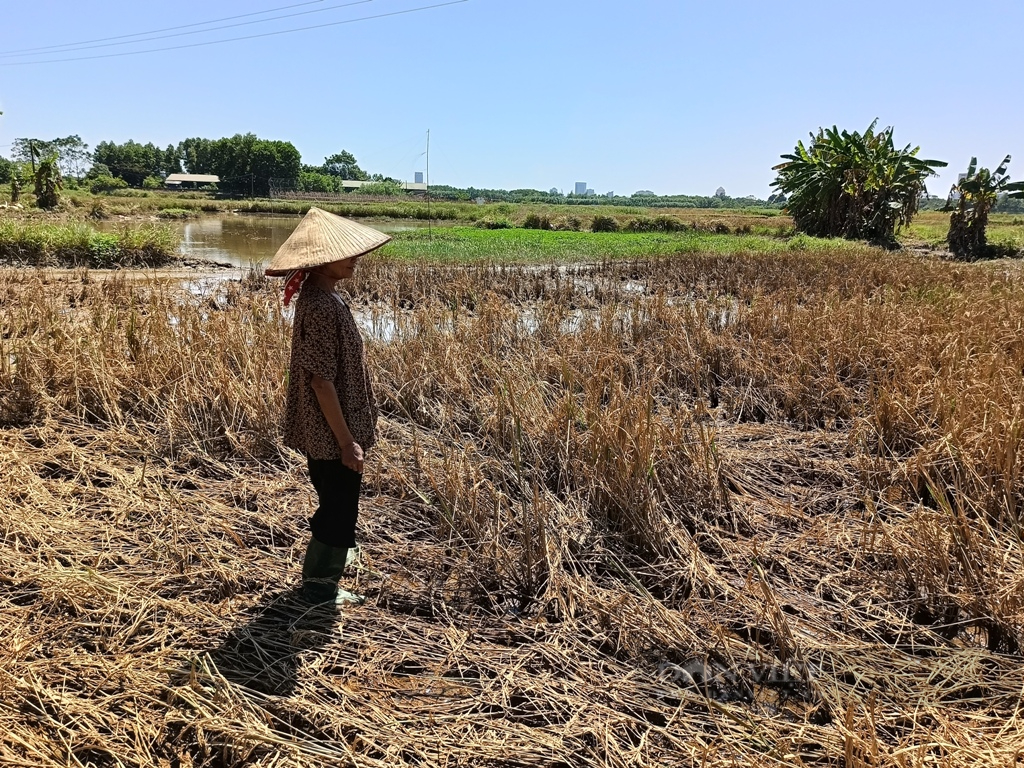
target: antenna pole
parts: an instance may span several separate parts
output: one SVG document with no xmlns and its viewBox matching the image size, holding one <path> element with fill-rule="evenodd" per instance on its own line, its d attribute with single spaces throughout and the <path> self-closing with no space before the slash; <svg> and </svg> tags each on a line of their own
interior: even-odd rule
<svg viewBox="0 0 1024 768">
<path fill-rule="evenodd" d="M 428 239 L 432 244 L 432 226 L 430 210 L 429 166 L 429 156 L 430 134 L 429 128 L 426 133 L 426 172 L 425 176 L 426 180 L 426 196 L 428 219 Z"/>
</svg>

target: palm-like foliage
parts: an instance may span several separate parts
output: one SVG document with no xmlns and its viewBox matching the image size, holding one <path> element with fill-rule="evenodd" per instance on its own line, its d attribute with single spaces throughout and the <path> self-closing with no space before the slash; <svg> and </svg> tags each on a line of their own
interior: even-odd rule
<svg viewBox="0 0 1024 768">
<path fill-rule="evenodd" d="M 44 209 L 52 209 L 58 207 L 60 200 L 60 193 L 63 186 L 63 181 L 58 163 L 58 158 L 56 154 L 52 154 L 39 162 L 35 175 L 35 193 L 37 206 Z"/>
<path fill-rule="evenodd" d="M 810 147 L 799 141 L 793 154 L 781 156 L 787 161 L 774 167 L 778 174 L 772 186 L 789 195 L 788 208 L 799 230 L 815 236 L 863 239 L 893 246 L 897 229 L 908 224 L 918 209 L 918 201 L 925 189 L 926 179 L 947 163 L 917 158 L 919 147 L 898 149 L 894 144 L 892 127 L 876 132 L 876 119 L 864 133 L 840 131 L 835 127 L 812 134 Z"/>
<path fill-rule="evenodd" d="M 960 260 L 975 261 L 990 254 L 986 234 L 989 213 L 1001 194 L 1024 199 L 1024 182 L 1010 183 L 1006 170 L 1011 158 L 1008 154 L 993 173 L 985 168 L 977 168 L 977 158 L 972 157 L 965 177 L 952 186 L 945 210 L 951 212 L 948 242 L 954 257 Z"/>
</svg>

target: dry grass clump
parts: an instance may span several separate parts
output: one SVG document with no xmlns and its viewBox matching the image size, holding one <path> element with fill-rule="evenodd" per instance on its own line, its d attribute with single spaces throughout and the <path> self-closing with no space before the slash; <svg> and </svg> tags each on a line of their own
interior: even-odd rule
<svg viewBox="0 0 1024 768">
<path fill-rule="evenodd" d="M 371 460 L 360 533 L 366 561 L 355 582 L 372 600 L 339 616 L 303 605 L 294 589 L 312 501 L 299 460 L 276 441 L 290 327 L 273 286 L 259 280 L 180 283 L 17 271 L 0 274 L 0 582 L 0 763 L 22 765 L 811 765 L 1002 765 L 1019 759 L 1024 613 L 1020 528 L 1023 346 L 1013 332 L 1024 308 L 1019 273 L 874 254 L 797 250 L 781 256 L 741 253 L 591 265 L 420 268 L 368 259 L 352 287 L 383 407 L 382 439 Z"/>
</svg>

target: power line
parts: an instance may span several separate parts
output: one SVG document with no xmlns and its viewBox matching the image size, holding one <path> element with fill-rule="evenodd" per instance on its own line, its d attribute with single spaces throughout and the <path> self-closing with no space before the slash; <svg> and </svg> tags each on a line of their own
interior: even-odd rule
<svg viewBox="0 0 1024 768">
<path fill-rule="evenodd" d="M 372 2 L 376 0 L 354 0 L 354 1 L 316 9 L 249 21 L 212 27 L 204 29 L 176 33 L 110 43 L 99 43 L 95 45 L 82 45 L 78 47 L 67 47 L 66 50 L 30 54 L 0 53 L 0 58 L 14 58 L 27 55 L 37 56 L 51 53 L 55 55 L 68 53 L 76 51 L 127 45 L 150 41 L 200 34 L 226 29 L 262 23 L 323 12 Z"/>
<path fill-rule="evenodd" d="M 0 67 L 7 67 L 51 63 L 58 63 L 102 59 L 193 48 L 230 42 L 262 38 L 347 24 L 396 16 L 469 2 L 469 0 L 450 0 L 446 2 L 397 11 L 304 27 L 225 39 L 152 49 L 70 58 L 15 62 L 0 62 Z"/>
<path fill-rule="evenodd" d="M 323 2 L 325 0 L 308 0 L 305 2 L 272 8 L 262 11 L 237 15 L 188 24 L 136 33 L 62 44 L 0 52 L 0 55 L 7 56 L 11 54 L 26 53 L 38 51 L 49 51 L 53 49 L 65 48 L 127 38 L 201 26 L 279 11 Z"/>
</svg>

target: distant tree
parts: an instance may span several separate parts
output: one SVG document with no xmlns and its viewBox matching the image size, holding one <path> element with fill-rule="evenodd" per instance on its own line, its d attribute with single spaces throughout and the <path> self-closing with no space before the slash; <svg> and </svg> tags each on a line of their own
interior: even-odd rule
<svg viewBox="0 0 1024 768">
<path fill-rule="evenodd" d="M 100 177 L 111 177 L 112 175 L 108 166 L 102 163 L 93 163 L 89 170 L 85 176 L 86 179 L 90 179 Z"/>
<path fill-rule="evenodd" d="M 95 194 L 106 193 L 111 193 L 128 188 L 128 184 L 124 179 L 118 178 L 108 175 L 99 175 L 88 179 L 90 191 Z"/>
<path fill-rule="evenodd" d="M 6 158 L 0 157 L 0 184 L 5 184 L 10 182 L 14 175 L 15 171 L 15 164 Z"/>
<path fill-rule="evenodd" d="M 180 159 L 181 165 L 185 171 L 192 174 L 213 171 L 207 170 L 213 168 L 216 163 L 212 149 L 213 142 L 209 139 L 199 138 L 188 138 L 178 144 L 177 155 Z"/>
<path fill-rule="evenodd" d="M 90 159 L 88 146 L 76 135 L 50 140 L 44 140 L 32 138 L 17 138 L 12 143 L 12 156 L 15 160 L 30 164 L 44 157 L 56 155 L 59 168 L 64 176 L 81 177 Z"/>
<path fill-rule="evenodd" d="M 73 177 L 80 180 L 92 158 L 88 146 L 77 134 L 67 137 L 56 139 L 52 142 L 56 149 L 59 165 L 64 176 Z"/>
<path fill-rule="evenodd" d="M 300 192 L 331 194 L 335 194 L 341 191 L 340 183 L 342 179 L 320 172 L 319 166 L 304 166 L 300 173 L 297 188 Z"/>
<path fill-rule="evenodd" d="M 164 152 L 152 143 L 142 144 L 130 140 L 122 144 L 111 142 L 102 142 L 97 145 L 93 153 L 93 162 L 107 166 L 112 176 L 122 179 L 132 186 L 140 187 L 148 176 L 162 176 L 166 160 Z"/>
<path fill-rule="evenodd" d="M 287 183 L 293 184 L 299 175 L 301 164 L 301 157 L 299 152 L 290 142 L 265 140 L 257 140 L 251 145 L 249 169 L 254 181 L 250 188 L 253 193 L 264 196 L 269 195 L 269 183 L 271 179 L 280 179 Z"/>
<path fill-rule="evenodd" d="M 722 198 L 726 197 L 726 192 L 725 188 L 720 186 L 716 191 L 714 196 L 718 198 Z"/>
<path fill-rule="evenodd" d="M 894 145 L 892 127 L 876 132 L 876 119 L 864 133 L 820 129 L 807 148 L 799 141 L 793 155 L 783 155 L 785 162 L 774 167 L 778 175 L 772 186 L 789 195 L 788 208 L 799 230 L 814 236 L 864 239 L 888 246 L 896 245 L 895 234 L 899 228 L 908 224 L 917 211 L 927 178 L 946 162 L 918 159 L 919 147 L 898 149 Z"/>
<path fill-rule="evenodd" d="M 182 172 L 182 166 L 181 157 L 179 153 L 178 148 L 173 145 L 169 144 L 164 151 L 164 156 L 162 170 L 165 175 Z"/>
<path fill-rule="evenodd" d="M 293 187 L 298 185 L 302 166 L 300 153 L 290 142 L 259 139 L 254 133 L 213 140 L 198 138 L 187 139 L 178 146 L 178 155 L 189 173 L 212 174 L 220 177 L 219 189 L 232 194 L 265 196 L 269 194 L 270 183 L 272 179 Z"/>
<path fill-rule="evenodd" d="M 998 196 L 997 201 L 992 210 L 993 213 L 1024 213 L 1024 197 L 1016 196 L 1011 196 L 1007 194 L 1002 194 Z"/>
<path fill-rule="evenodd" d="M 944 211 L 951 212 L 950 225 L 947 238 L 951 251 L 956 259 L 964 261 L 973 261 L 993 255 L 987 242 L 986 231 L 989 214 L 1001 195 L 1011 198 L 1024 198 L 1024 182 L 1010 182 L 1006 170 L 1011 158 L 1008 154 L 994 173 L 985 168 L 977 168 L 977 158 L 972 157 L 965 177 L 952 186 Z"/>
<path fill-rule="evenodd" d="M 381 179 L 372 181 L 361 186 L 358 191 L 359 194 L 379 196 L 398 197 L 403 196 L 406 194 L 400 182 L 390 179 Z"/>
<path fill-rule="evenodd" d="M 32 138 L 17 138 L 12 141 L 11 154 L 12 158 L 16 161 L 32 164 L 40 158 L 54 154 L 58 151 L 54 142 Z"/>
<path fill-rule="evenodd" d="M 321 169 L 324 174 L 347 180 L 358 180 L 362 181 L 369 180 L 369 175 L 360 168 L 354 155 L 342 149 L 341 152 L 326 157 Z"/>
</svg>

